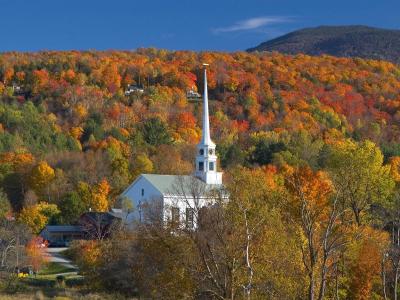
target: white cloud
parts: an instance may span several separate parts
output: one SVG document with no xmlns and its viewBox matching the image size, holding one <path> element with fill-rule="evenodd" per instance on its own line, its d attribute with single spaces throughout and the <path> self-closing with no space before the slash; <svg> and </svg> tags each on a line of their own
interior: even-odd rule
<svg viewBox="0 0 400 300">
<path fill-rule="evenodd" d="M 291 21 L 291 18 L 287 17 L 277 16 L 268 16 L 264 17 L 258 17 L 240 21 L 230 26 L 226 27 L 217 28 L 213 30 L 214 33 L 235 32 L 237 31 L 252 30 L 258 29 L 264 26 L 274 24 L 282 23 L 286 23 Z"/>
</svg>

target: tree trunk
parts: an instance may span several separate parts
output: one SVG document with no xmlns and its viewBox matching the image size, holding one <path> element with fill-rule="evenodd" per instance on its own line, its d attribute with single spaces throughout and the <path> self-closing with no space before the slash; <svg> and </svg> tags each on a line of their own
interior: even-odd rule
<svg viewBox="0 0 400 300">
<path fill-rule="evenodd" d="M 315 286 L 314 279 L 314 272 L 313 269 L 309 275 L 310 280 L 309 287 L 309 295 L 308 299 L 310 300 L 314 300 L 314 284 Z"/>
<path fill-rule="evenodd" d="M 383 256 L 382 261 L 382 281 L 383 289 L 384 299 L 387 300 L 386 285 L 386 277 L 385 262 L 385 258 L 386 252 Z"/>
<path fill-rule="evenodd" d="M 397 300 L 397 288 L 398 282 L 397 284 L 398 280 L 398 275 L 396 270 L 395 280 L 394 287 L 394 300 Z"/>
<path fill-rule="evenodd" d="M 322 268 L 321 275 L 321 283 L 318 298 L 318 300 L 322 300 L 324 298 L 326 286 L 326 272 L 327 274 L 326 265 L 326 259 Z"/>
<path fill-rule="evenodd" d="M 355 218 L 356 222 L 358 226 L 361 226 L 360 209 L 359 211 L 358 207 L 354 204 L 353 203 L 352 208 Z"/>
<path fill-rule="evenodd" d="M 248 282 L 246 287 L 245 285 L 245 294 L 247 299 L 250 300 L 251 296 L 252 283 L 253 277 L 254 272 L 253 271 L 250 260 L 250 250 L 251 232 L 250 234 L 247 218 L 247 212 L 248 211 L 244 210 L 244 215 L 246 231 L 246 247 L 245 256 L 246 266 L 248 270 Z"/>
<path fill-rule="evenodd" d="M 397 300 L 398 299 L 397 295 L 398 279 L 399 267 L 397 263 L 395 274 L 394 283 L 394 300 Z"/>
</svg>

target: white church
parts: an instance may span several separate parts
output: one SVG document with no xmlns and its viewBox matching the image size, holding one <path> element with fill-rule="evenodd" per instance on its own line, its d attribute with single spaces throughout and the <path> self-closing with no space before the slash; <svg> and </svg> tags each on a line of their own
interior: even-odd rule
<svg viewBox="0 0 400 300">
<path fill-rule="evenodd" d="M 196 226 L 196 213 L 201 208 L 209 204 L 211 200 L 211 194 L 215 194 L 216 191 L 222 191 L 222 172 L 217 172 L 217 166 L 216 145 L 211 139 L 210 134 L 208 100 L 207 73 L 207 64 L 204 64 L 204 84 L 203 107 L 202 132 L 202 137 L 200 142 L 197 146 L 196 165 L 196 169 L 193 175 L 174 175 L 142 174 L 121 194 L 121 198 L 128 199 L 131 203 L 133 208 L 127 219 L 129 223 L 134 222 L 150 222 L 157 220 L 165 222 L 172 221 L 180 224 L 184 224 L 189 228 Z"/>
</svg>

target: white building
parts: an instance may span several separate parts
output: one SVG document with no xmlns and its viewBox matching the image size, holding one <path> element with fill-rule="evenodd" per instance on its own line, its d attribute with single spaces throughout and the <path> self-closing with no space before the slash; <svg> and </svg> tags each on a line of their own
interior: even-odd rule
<svg viewBox="0 0 400 300">
<path fill-rule="evenodd" d="M 125 91 L 125 95 L 128 96 L 132 94 L 133 93 L 144 93 L 144 89 L 139 87 L 135 85 L 131 85 L 130 83 Z"/>
<path fill-rule="evenodd" d="M 192 88 L 192 90 L 191 88 L 188 92 L 187 90 L 187 98 L 200 99 L 201 97 L 201 95 Z"/>
<path fill-rule="evenodd" d="M 175 175 L 141 174 L 120 196 L 131 201 L 133 208 L 133 212 L 129 214 L 129 221 L 134 221 L 145 222 L 154 220 L 173 221 L 179 221 L 186 224 L 189 228 L 195 224 L 194 215 L 195 211 L 209 203 L 211 193 L 222 189 L 222 172 L 217 172 L 217 158 L 215 150 L 216 146 L 210 137 L 208 102 L 207 75 L 206 64 L 204 64 L 204 87 L 203 104 L 202 137 L 200 142 L 197 146 L 196 167 L 194 174 L 185 176 Z"/>
</svg>

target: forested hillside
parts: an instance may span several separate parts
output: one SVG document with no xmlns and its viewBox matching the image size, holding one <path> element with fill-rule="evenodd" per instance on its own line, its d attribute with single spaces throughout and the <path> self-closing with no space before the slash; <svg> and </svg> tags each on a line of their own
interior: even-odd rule
<svg viewBox="0 0 400 300">
<path fill-rule="evenodd" d="M 400 30 L 395 30 L 376 28 L 365 26 L 321 26 L 313 28 L 307 28 L 295 31 L 265 42 L 247 51 L 276 51 L 287 54 L 297 54 L 302 53 L 310 55 L 331 55 L 341 57 L 358 57 L 370 59 L 386 60 L 396 63 L 400 63 L 399 54 L 400 56 Z"/>
<path fill-rule="evenodd" d="M 400 122 L 400 67 L 389 62 L 359 59 L 259 53 L 172 52 L 153 49 L 141 49 L 137 51 L 6 53 L 0 55 L 0 171 L 1 203 L 9 201 L 12 207 L 7 214 L 37 233 L 47 224 L 73 224 L 82 213 L 89 210 L 102 211 L 123 206 L 117 196 L 141 173 L 192 174 L 196 146 L 201 134 L 201 101 L 186 98 L 187 91 L 193 89 L 202 92 L 202 62 L 210 63 L 209 78 L 211 136 L 217 145 L 217 152 L 231 200 L 217 220 L 203 227 L 206 239 L 187 233 L 176 235 L 168 231 L 146 230 L 132 238 L 115 237 L 114 242 L 90 243 L 79 249 L 79 263 L 92 288 L 165 299 L 199 298 L 232 299 L 251 294 L 263 299 L 316 299 L 323 294 L 329 299 L 383 299 L 383 294 L 393 295 L 397 282 L 399 254 Z M 124 95 L 130 84 L 143 89 Z M 249 257 L 244 258 L 243 251 L 247 248 Z"/>
</svg>

